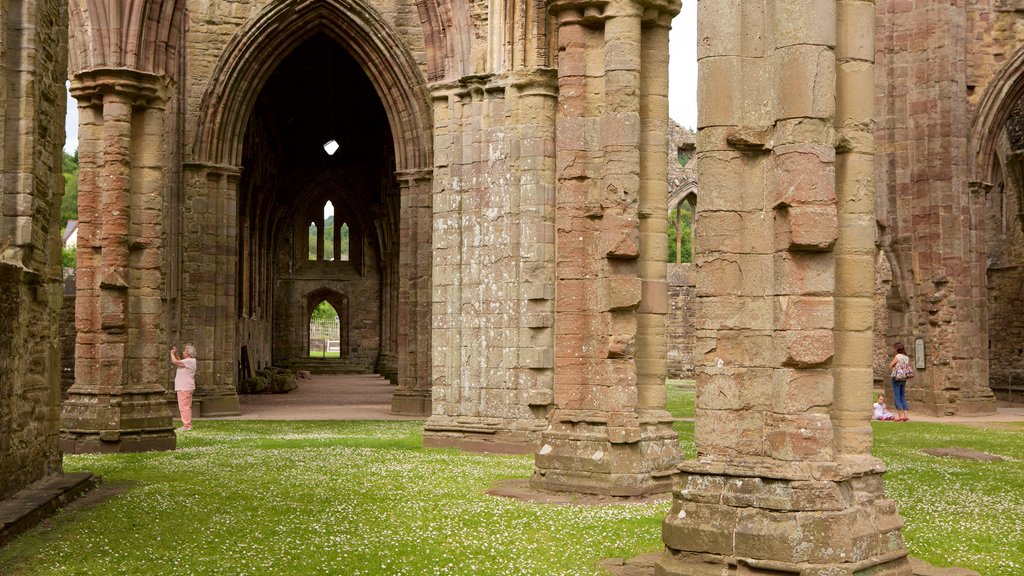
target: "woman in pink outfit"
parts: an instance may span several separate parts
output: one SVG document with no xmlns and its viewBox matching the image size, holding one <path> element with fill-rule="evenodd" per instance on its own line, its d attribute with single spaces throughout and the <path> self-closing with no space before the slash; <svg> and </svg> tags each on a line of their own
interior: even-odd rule
<svg viewBox="0 0 1024 576">
<path fill-rule="evenodd" d="M 195 348 L 190 344 L 186 344 L 183 353 L 183 359 L 178 357 L 176 347 L 172 347 L 170 354 L 172 363 L 177 367 L 175 379 L 175 389 L 177 396 L 179 410 L 182 421 L 182 431 L 188 431 L 192 429 L 192 400 L 195 387 L 195 375 L 196 369 Z"/>
</svg>

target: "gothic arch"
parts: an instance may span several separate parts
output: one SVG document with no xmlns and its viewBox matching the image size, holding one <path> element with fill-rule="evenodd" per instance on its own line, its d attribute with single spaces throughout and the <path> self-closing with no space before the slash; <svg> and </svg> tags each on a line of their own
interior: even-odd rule
<svg viewBox="0 0 1024 576">
<path fill-rule="evenodd" d="M 995 174 L 994 161 L 1002 129 L 1008 120 L 1016 102 L 1024 97 L 1024 45 L 1015 51 L 989 83 L 979 103 L 972 121 L 968 147 L 968 177 L 970 181 L 993 183 Z"/>
<path fill-rule="evenodd" d="M 387 114 L 394 143 L 397 171 L 418 170 L 431 165 L 431 116 L 424 78 L 404 43 L 366 0 L 327 0 L 313 4 L 302 0 L 284 0 L 270 5 L 230 42 L 224 54 L 211 74 L 211 78 L 222 79 L 209 86 L 202 99 L 198 116 L 198 128 L 191 148 L 194 162 L 212 165 L 237 166 L 241 163 L 243 135 L 256 98 L 269 75 L 283 58 L 304 41 L 317 33 L 325 33 L 345 48 L 364 70 L 374 87 Z"/>
</svg>

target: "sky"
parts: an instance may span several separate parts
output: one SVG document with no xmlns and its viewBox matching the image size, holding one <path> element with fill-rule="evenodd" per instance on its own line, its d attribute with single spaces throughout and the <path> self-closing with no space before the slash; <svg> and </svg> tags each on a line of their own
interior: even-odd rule
<svg viewBox="0 0 1024 576">
<path fill-rule="evenodd" d="M 696 24 L 697 0 L 683 0 L 682 12 L 673 20 L 673 25 L 670 35 L 669 84 L 669 116 L 684 127 L 696 129 L 696 83 L 697 77 L 696 66 Z M 76 102 L 68 94 L 68 112 L 66 120 L 66 131 L 67 137 L 64 149 L 71 154 L 78 148 L 78 119 Z"/>
</svg>

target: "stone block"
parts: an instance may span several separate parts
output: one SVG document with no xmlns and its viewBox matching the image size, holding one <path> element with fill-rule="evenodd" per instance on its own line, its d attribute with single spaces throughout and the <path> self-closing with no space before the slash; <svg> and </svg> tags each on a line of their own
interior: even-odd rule
<svg viewBox="0 0 1024 576">
<path fill-rule="evenodd" d="M 773 411 L 781 413 L 802 413 L 818 407 L 825 408 L 832 404 L 834 384 L 832 370 L 827 369 L 807 370 L 799 370 L 788 368 L 773 369 L 773 386 L 776 394 L 773 400 Z"/>
<path fill-rule="evenodd" d="M 773 107 L 779 118 L 814 118 L 825 119 L 832 118 L 835 112 L 835 83 L 836 65 L 834 51 L 829 46 L 808 44 L 797 44 L 778 48 L 772 55 L 772 63 L 778 75 L 777 86 L 773 92 L 775 99 Z M 818 5 L 823 6 L 830 3 L 814 2 Z"/>
<path fill-rule="evenodd" d="M 718 368 L 714 366 L 697 367 L 696 404 L 698 408 L 717 411 L 732 410 L 770 410 L 774 403 L 775 392 L 772 369 L 768 368 Z"/>
<path fill-rule="evenodd" d="M 778 295 L 793 294 L 827 296 L 833 293 L 835 286 L 835 258 L 830 254 L 800 253 L 782 252 L 775 255 L 774 260 L 774 289 Z M 868 277 L 868 281 L 873 283 L 872 279 Z"/>
<path fill-rule="evenodd" d="M 710 56 L 700 59 L 698 66 L 698 116 L 699 128 L 708 125 L 736 125 L 742 123 L 741 110 L 742 100 L 739 96 L 745 93 L 744 84 L 747 80 L 743 74 L 743 62 L 741 58 L 732 56 Z M 706 181 L 702 173 L 700 181 Z M 727 189 L 724 185 L 721 189 Z"/>
<path fill-rule="evenodd" d="M 834 206 L 836 202 L 835 187 L 835 151 L 829 144 L 810 144 L 776 146 L 768 172 L 767 201 L 774 208 L 780 205 L 793 206 L 803 205 Z"/>
<path fill-rule="evenodd" d="M 839 234 L 837 213 L 834 206 L 797 205 L 778 210 L 775 214 L 775 245 L 778 250 L 821 252 L 831 250 L 836 243 Z"/>
<path fill-rule="evenodd" d="M 730 457 L 738 455 L 760 456 L 765 454 L 763 412 L 753 410 L 740 412 L 728 410 L 723 411 L 698 409 L 695 424 L 695 441 L 697 446 L 702 448 L 703 453 L 711 455 L 721 455 Z"/>
<path fill-rule="evenodd" d="M 774 249 L 770 226 L 764 226 L 764 214 L 760 212 L 752 212 L 712 211 L 701 211 L 700 225 L 695 228 L 695 241 L 706 253 L 717 253 L 770 254 Z"/>
<path fill-rule="evenodd" d="M 861 90 L 860 87 L 865 86 L 864 82 L 873 83 L 875 70 L 870 57 L 866 60 L 841 62 L 836 71 L 836 86 L 837 108 L 841 116 L 838 120 L 841 125 L 863 125 L 873 120 L 875 104 L 873 92 Z"/>
<path fill-rule="evenodd" d="M 842 331 L 860 331 L 871 330 L 874 322 L 874 302 L 865 298 L 849 297 L 836 297 L 835 302 L 835 329 Z"/>
<path fill-rule="evenodd" d="M 744 330 L 770 330 L 774 328 L 773 299 L 764 297 L 750 297 L 727 295 L 701 298 L 698 303 L 698 312 L 694 321 L 695 329 Z"/>
<path fill-rule="evenodd" d="M 805 330 L 822 329 L 829 330 L 833 329 L 835 322 L 834 316 L 835 310 L 834 299 L 826 296 L 780 296 L 774 300 L 774 325 L 781 330 Z"/>
<path fill-rule="evenodd" d="M 832 358 L 835 352 L 834 336 L 832 330 L 793 330 L 791 331 L 777 331 L 776 335 L 780 356 L 778 364 L 787 367 L 806 368 L 819 366 L 828 363 Z"/>
<path fill-rule="evenodd" d="M 632 309 L 639 305 L 642 293 L 642 281 L 638 278 L 608 278 L 604 280 L 600 300 L 597 304 L 597 311 L 610 311 Z"/>
<path fill-rule="evenodd" d="M 738 56 L 742 54 L 743 35 L 735 33 L 735 26 L 741 14 L 741 8 L 746 3 L 741 0 L 704 0 L 697 5 L 698 18 L 702 25 L 702 32 L 701 37 L 697 43 L 697 57 L 699 61 L 712 57 L 731 56 Z"/>
<path fill-rule="evenodd" d="M 677 499 L 663 521 L 662 528 L 663 541 L 667 547 L 674 550 L 699 552 L 713 554 L 730 555 L 734 553 L 734 534 L 740 514 L 736 508 L 710 503 L 703 503 Z"/>
<path fill-rule="evenodd" d="M 822 24 L 836 22 L 837 14 L 835 2 L 821 2 L 817 0 L 793 0 L 776 5 L 774 13 L 775 29 L 775 48 L 802 45 L 813 45 L 823 47 L 834 47 L 836 43 L 836 27 Z"/>
<path fill-rule="evenodd" d="M 780 460 L 795 461 L 827 461 L 832 459 L 832 446 L 833 430 L 828 414 L 807 413 L 792 415 L 782 415 L 768 412 L 765 418 L 765 443 L 769 455 Z"/>
</svg>

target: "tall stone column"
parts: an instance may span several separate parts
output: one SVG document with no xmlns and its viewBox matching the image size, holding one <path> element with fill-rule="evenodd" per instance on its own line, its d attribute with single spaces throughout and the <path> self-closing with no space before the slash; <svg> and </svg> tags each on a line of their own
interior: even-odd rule
<svg viewBox="0 0 1024 576">
<path fill-rule="evenodd" d="M 556 76 L 551 68 L 530 68 L 495 74 L 470 76 L 432 86 L 434 109 L 433 277 L 432 350 L 433 412 L 424 429 L 424 446 L 456 446 L 470 450 L 534 453 L 553 400 L 554 193 Z"/>
<path fill-rule="evenodd" d="M 871 432 L 863 405 L 871 387 L 872 303 L 874 239 L 872 167 L 873 3 L 861 1 L 737 3 L 730 0 L 705 0 L 700 3 L 699 96 L 698 171 L 703 193 L 697 214 L 697 362 L 697 459 L 680 464 L 670 512 L 662 524 L 666 550 L 656 571 L 660 575 L 718 574 L 736 570 L 753 573 L 910 575 L 900 531 L 901 520 L 883 490 L 884 464 L 870 455 Z"/>
<path fill-rule="evenodd" d="M 180 260 L 182 275 L 180 299 L 182 310 L 176 342 L 194 344 L 197 350 L 196 399 L 200 406 L 199 416 L 226 416 L 240 414 L 236 383 L 238 364 L 237 336 L 239 320 L 236 307 L 238 254 L 237 203 L 240 169 L 229 166 L 214 166 L 197 163 L 187 165 L 185 193 L 175 218 L 182 218 L 183 236 L 180 253 L 171 256 Z"/>
<path fill-rule="evenodd" d="M 398 174 L 401 198 L 398 285 L 398 387 L 392 397 L 392 413 L 408 415 L 428 415 L 431 411 L 430 357 L 431 239 L 431 172 L 427 170 L 405 171 Z"/>
<path fill-rule="evenodd" d="M 167 364 L 163 264 L 163 109 L 166 99 L 166 80 L 159 76 L 128 70 L 102 70 L 79 73 L 72 84 L 72 93 L 79 101 L 81 175 L 79 190 L 80 211 L 76 311 L 76 380 L 62 409 L 61 447 L 64 452 L 121 452 L 173 449 L 176 445 L 170 413 L 165 399 Z"/>
<path fill-rule="evenodd" d="M 665 280 L 666 187 L 664 174 L 667 116 L 667 58 L 652 56 L 667 47 L 668 25 L 680 3 L 618 0 L 603 5 L 572 0 L 549 2 L 549 10 L 557 17 L 559 50 L 558 72 L 559 90 L 556 121 L 556 264 L 554 409 L 536 456 L 532 486 L 540 489 L 629 496 L 668 491 L 672 468 L 681 457 L 678 441 L 665 408 L 664 385 L 665 370 L 664 315 L 668 307 Z"/>
</svg>

